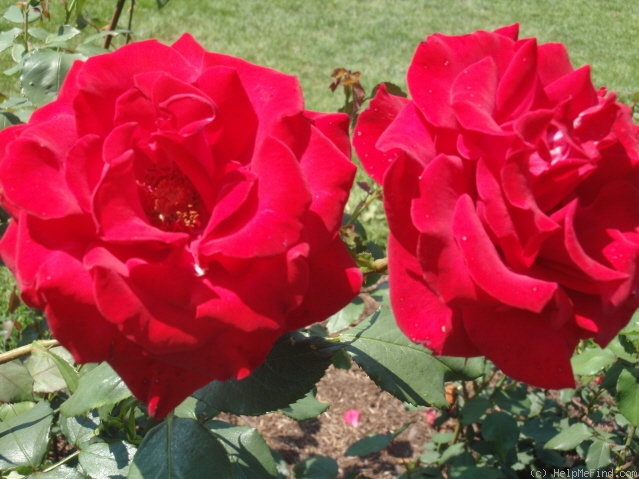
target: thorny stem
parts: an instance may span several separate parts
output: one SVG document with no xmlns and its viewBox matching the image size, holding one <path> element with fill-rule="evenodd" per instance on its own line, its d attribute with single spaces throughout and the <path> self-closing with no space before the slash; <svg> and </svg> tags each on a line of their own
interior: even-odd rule
<svg viewBox="0 0 639 479">
<path fill-rule="evenodd" d="M 112 32 L 116 30 L 126 0 L 118 0 L 110 23 L 107 29 L 108 32 Z M 111 35 L 107 35 L 104 40 L 103 45 L 104 49 L 108 49 L 111 45 L 112 37 Z"/>
<path fill-rule="evenodd" d="M 31 354 L 35 348 L 32 343 L 24 346 L 13 349 L 4 353 L 0 353 L 0 364 L 6 363 L 18 358 Z M 42 347 L 47 348 L 51 348 L 61 345 L 57 340 L 42 340 L 37 343 Z"/>
</svg>

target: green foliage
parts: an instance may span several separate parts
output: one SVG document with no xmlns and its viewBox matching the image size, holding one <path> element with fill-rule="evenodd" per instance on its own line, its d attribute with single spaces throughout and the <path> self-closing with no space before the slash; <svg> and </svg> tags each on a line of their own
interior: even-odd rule
<svg viewBox="0 0 639 479">
<path fill-rule="evenodd" d="M 52 421 L 53 411 L 47 402 L 42 401 L 25 411 L 0 423 L 0 461 L 0 468 L 5 469 L 15 468 L 21 466 L 35 468 L 41 464 L 47 451 L 48 436 Z"/>
<path fill-rule="evenodd" d="M 196 409 L 198 414 L 212 416 L 221 411 L 244 415 L 259 415 L 286 407 L 300 399 L 314 387 L 330 364 L 332 355 L 339 347 L 319 337 L 310 337 L 298 333 L 284 336 L 277 341 L 265 362 L 261 365 L 248 377 L 242 380 L 214 381 L 192 395 L 198 400 L 199 404 Z"/>
<path fill-rule="evenodd" d="M 410 424 L 405 424 L 396 431 L 383 434 L 378 433 L 369 435 L 353 443 L 344 453 L 345 456 L 358 456 L 362 457 L 379 452 L 388 447 L 394 439 L 407 429 Z"/>
<path fill-rule="evenodd" d="M 203 424 L 190 419 L 173 417 L 169 418 L 149 431 L 142 442 L 132 464 L 128 477 L 132 479 L 161 479 L 173 477 L 231 477 L 231 464 L 224 448 L 217 438 Z"/>
<path fill-rule="evenodd" d="M 462 367 L 457 371 L 440 358 L 434 356 L 425 348 L 410 341 L 398 328 L 388 307 L 382 307 L 374 315 L 340 335 L 340 340 L 346 343 L 345 349 L 352 357 L 382 389 L 386 390 L 403 401 L 416 405 L 448 406 L 442 386 L 446 375 L 452 380 L 459 372 L 463 374 L 467 371 Z M 469 360 L 469 368 L 475 369 L 476 360 Z M 457 366 L 464 361 L 451 361 Z"/>
<path fill-rule="evenodd" d="M 333 479 L 337 476 L 338 470 L 338 464 L 334 459 L 324 456 L 313 456 L 297 464 L 294 469 L 295 479 Z"/>
</svg>

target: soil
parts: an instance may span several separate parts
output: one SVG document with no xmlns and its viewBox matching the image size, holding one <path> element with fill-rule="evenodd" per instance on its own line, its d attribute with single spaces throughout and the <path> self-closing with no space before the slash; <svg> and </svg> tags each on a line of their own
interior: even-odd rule
<svg viewBox="0 0 639 479">
<path fill-rule="evenodd" d="M 271 448 L 279 453 L 291 467 L 311 456 L 320 455 L 331 457 L 339 462 L 339 479 L 354 478 L 386 479 L 397 477 L 406 470 L 405 464 L 417 459 L 422 451 L 423 444 L 428 441 L 433 430 L 428 423 L 426 409 L 407 409 L 402 402 L 382 390 L 357 366 L 353 365 L 350 370 L 337 369 L 331 366 L 317 387 L 317 399 L 330 405 L 329 409 L 316 418 L 298 422 L 278 412 L 257 417 L 241 417 L 225 418 L 234 423 L 257 428 Z M 407 423 L 411 424 L 383 451 L 364 457 L 347 457 L 343 454 L 350 445 L 370 434 L 394 432 Z M 355 427 L 345 422 L 342 416 L 349 409 L 360 410 L 359 424 Z"/>
</svg>

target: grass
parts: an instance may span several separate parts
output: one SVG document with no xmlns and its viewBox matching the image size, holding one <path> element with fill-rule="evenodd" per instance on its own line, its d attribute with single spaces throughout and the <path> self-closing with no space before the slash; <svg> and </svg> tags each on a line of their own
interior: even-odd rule
<svg viewBox="0 0 639 479">
<path fill-rule="evenodd" d="M 133 29 L 137 39 L 154 37 L 170 43 L 187 31 L 193 34 L 206 48 L 239 56 L 298 76 L 304 88 L 309 109 L 334 110 L 342 104 L 341 95 L 333 95 L 327 88 L 333 68 L 341 66 L 362 72 L 364 86 L 369 90 L 380 81 L 390 81 L 404 87 L 405 70 L 416 46 L 427 35 L 434 32 L 457 34 L 480 29 L 490 29 L 517 22 L 521 24 L 522 36 L 536 36 L 541 42 L 556 41 L 567 44 L 575 65 L 592 64 L 596 83 L 617 91 L 632 92 L 639 90 L 639 2 L 622 0 L 347 0 L 172 0 L 160 11 L 154 0 L 138 0 L 135 7 Z M 110 16 L 115 0 L 87 0 L 86 10 L 105 22 Z M 60 8 L 56 2 L 50 2 L 51 8 Z M 0 22 L 0 30 L 9 24 Z"/>
<path fill-rule="evenodd" d="M 333 68 L 342 66 L 363 72 L 363 82 L 368 90 L 381 81 L 390 81 L 403 87 L 405 70 L 416 46 L 426 35 L 437 31 L 454 34 L 494 28 L 517 22 L 521 24 L 522 36 L 536 36 L 541 42 L 556 41 L 567 44 L 575 65 L 592 63 L 595 81 L 614 90 L 629 92 L 639 90 L 639 35 L 639 3 L 625 0 L 443 0 L 307 0 L 303 1 L 289 0 L 172 0 L 159 12 L 153 0 L 140 0 L 134 29 L 140 38 L 156 37 L 164 41 L 172 41 L 185 31 L 189 31 L 208 48 L 232 54 L 297 75 L 301 79 L 309 108 L 328 110 L 334 109 L 341 104 L 341 97 L 334 97 L 327 88 Z"/>
</svg>

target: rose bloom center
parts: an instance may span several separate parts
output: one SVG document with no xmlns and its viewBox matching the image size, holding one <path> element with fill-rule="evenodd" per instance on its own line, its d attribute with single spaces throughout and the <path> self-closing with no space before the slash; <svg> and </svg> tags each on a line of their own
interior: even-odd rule
<svg viewBox="0 0 639 479">
<path fill-rule="evenodd" d="M 200 232 L 206 223 L 207 212 L 202 199 L 189 180 L 178 170 L 174 168 L 168 169 L 158 169 L 152 168 L 147 171 L 142 181 L 138 182 L 139 189 L 142 206 L 151 224 L 160 229 L 173 232 L 183 232 L 194 235 Z"/>
</svg>

